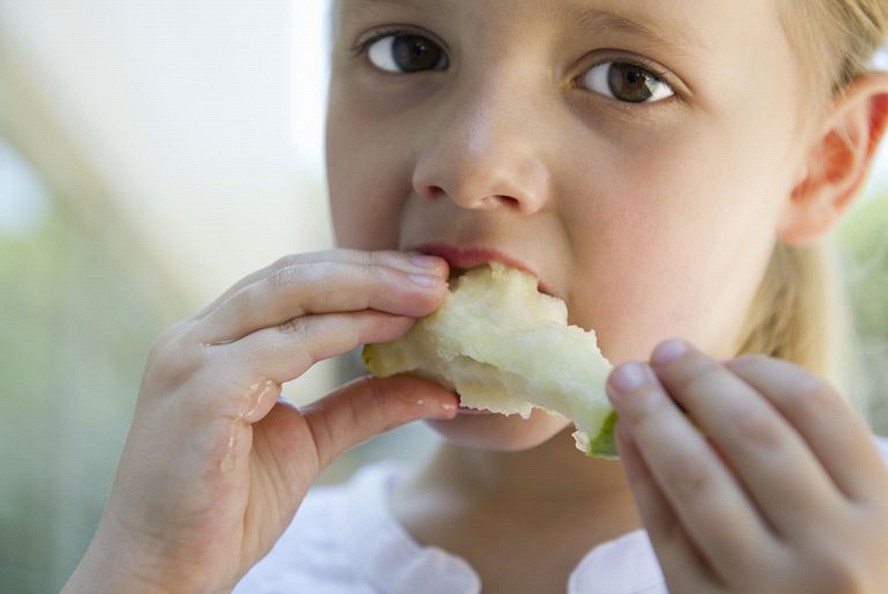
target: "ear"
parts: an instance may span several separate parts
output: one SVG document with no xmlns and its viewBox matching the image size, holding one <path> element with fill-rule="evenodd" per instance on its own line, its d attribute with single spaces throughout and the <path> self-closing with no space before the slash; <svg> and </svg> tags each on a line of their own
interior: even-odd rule
<svg viewBox="0 0 888 594">
<path fill-rule="evenodd" d="M 875 72 L 862 75 L 856 79 L 838 96 L 808 154 L 802 178 L 792 191 L 791 199 L 780 225 L 779 237 L 784 243 L 795 246 L 803 246 L 812 243 L 832 229 L 863 188 L 878 145 L 888 125 L 888 73 Z"/>
</svg>

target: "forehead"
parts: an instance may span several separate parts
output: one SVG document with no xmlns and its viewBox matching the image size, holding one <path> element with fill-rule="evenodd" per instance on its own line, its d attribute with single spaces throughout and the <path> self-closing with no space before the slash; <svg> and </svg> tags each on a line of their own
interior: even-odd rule
<svg viewBox="0 0 888 594">
<path fill-rule="evenodd" d="M 406 24 L 423 23 L 433 19 L 482 38 L 491 38 L 495 33 L 506 32 L 527 37 L 554 31 L 568 31 L 593 44 L 600 35 L 609 40 L 619 35 L 640 43 L 639 49 L 676 54 L 695 54 L 700 59 L 715 60 L 719 50 L 740 51 L 756 54 L 758 50 L 774 51 L 776 45 L 789 46 L 780 11 L 786 0 L 333 0 L 338 30 L 371 24 L 375 21 Z"/>
<path fill-rule="evenodd" d="M 337 19 L 346 22 L 364 19 L 377 14 L 426 16 L 435 15 L 445 16 L 450 19 L 477 23 L 495 21 L 526 25 L 527 20 L 539 27 L 558 24 L 580 28 L 639 34 L 670 43 L 705 47 L 707 38 L 720 35 L 720 31 L 733 28 L 754 17 L 771 17 L 770 22 L 777 26 L 779 19 L 777 0 L 643 0 L 333 0 Z"/>
<path fill-rule="evenodd" d="M 374 11 L 378 12 L 447 13 L 452 17 L 487 15 L 485 16 L 507 15 L 513 18 L 528 13 L 551 20 L 579 23 L 609 19 L 614 28 L 654 26 L 669 26 L 677 29 L 690 40 L 699 37 L 695 23 L 709 16 L 728 17 L 732 15 L 741 17 L 764 12 L 778 17 L 777 0 L 704 0 L 611 0 L 333 0 L 334 8 L 341 17 L 362 16 Z"/>
</svg>

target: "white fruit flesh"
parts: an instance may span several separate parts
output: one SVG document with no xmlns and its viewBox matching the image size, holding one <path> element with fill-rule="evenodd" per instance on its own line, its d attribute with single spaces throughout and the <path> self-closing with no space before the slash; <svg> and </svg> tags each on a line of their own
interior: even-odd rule
<svg viewBox="0 0 888 594">
<path fill-rule="evenodd" d="M 604 385 L 611 366 L 598 349 L 595 333 L 567 323 L 567 310 L 564 301 L 537 291 L 537 279 L 524 272 L 494 263 L 488 266 L 470 270 L 455 280 L 451 291 L 440 309 L 417 323 L 406 336 L 396 341 L 365 347 L 364 358 L 370 371 L 381 378 L 406 372 L 431 379 L 459 394 L 463 406 L 505 414 L 519 414 L 526 419 L 534 407 L 567 417 L 577 426 L 577 447 L 590 455 L 611 457 L 616 455 L 612 433 L 615 417 L 604 393 Z"/>
</svg>

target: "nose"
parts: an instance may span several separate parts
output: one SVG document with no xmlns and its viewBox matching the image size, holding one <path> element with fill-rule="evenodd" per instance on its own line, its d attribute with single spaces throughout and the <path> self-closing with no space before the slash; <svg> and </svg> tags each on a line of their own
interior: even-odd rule
<svg viewBox="0 0 888 594">
<path fill-rule="evenodd" d="M 545 163 L 541 132 L 543 121 L 542 110 L 535 110 L 529 84 L 502 77 L 498 79 L 487 78 L 475 85 L 468 85 L 440 104 L 449 107 L 442 110 L 442 117 L 428 130 L 427 143 L 422 147 L 413 175 L 413 188 L 418 195 L 430 199 L 448 198 L 461 207 L 475 209 L 509 209 L 526 214 L 540 211 L 550 199 L 550 173 Z"/>
</svg>

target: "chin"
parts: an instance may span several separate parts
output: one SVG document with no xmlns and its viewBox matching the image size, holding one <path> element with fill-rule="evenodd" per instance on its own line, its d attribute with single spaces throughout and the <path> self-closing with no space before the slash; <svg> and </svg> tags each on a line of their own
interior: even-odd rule
<svg viewBox="0 0 888 594">
<path fill-rule="evenodd" d="M 482 415 L 461 415 L 451 420 L 444 421 L 434 420 L 427 421 L 428 425 L 446 440 L 458 446 L 503 452 L 518 452 L 531 449 L 541 445 L 563 432 L 571 423 L 565 418 L 535 409 L 527 420 L 517 415 L 486 414 Z"/>
</svg>

